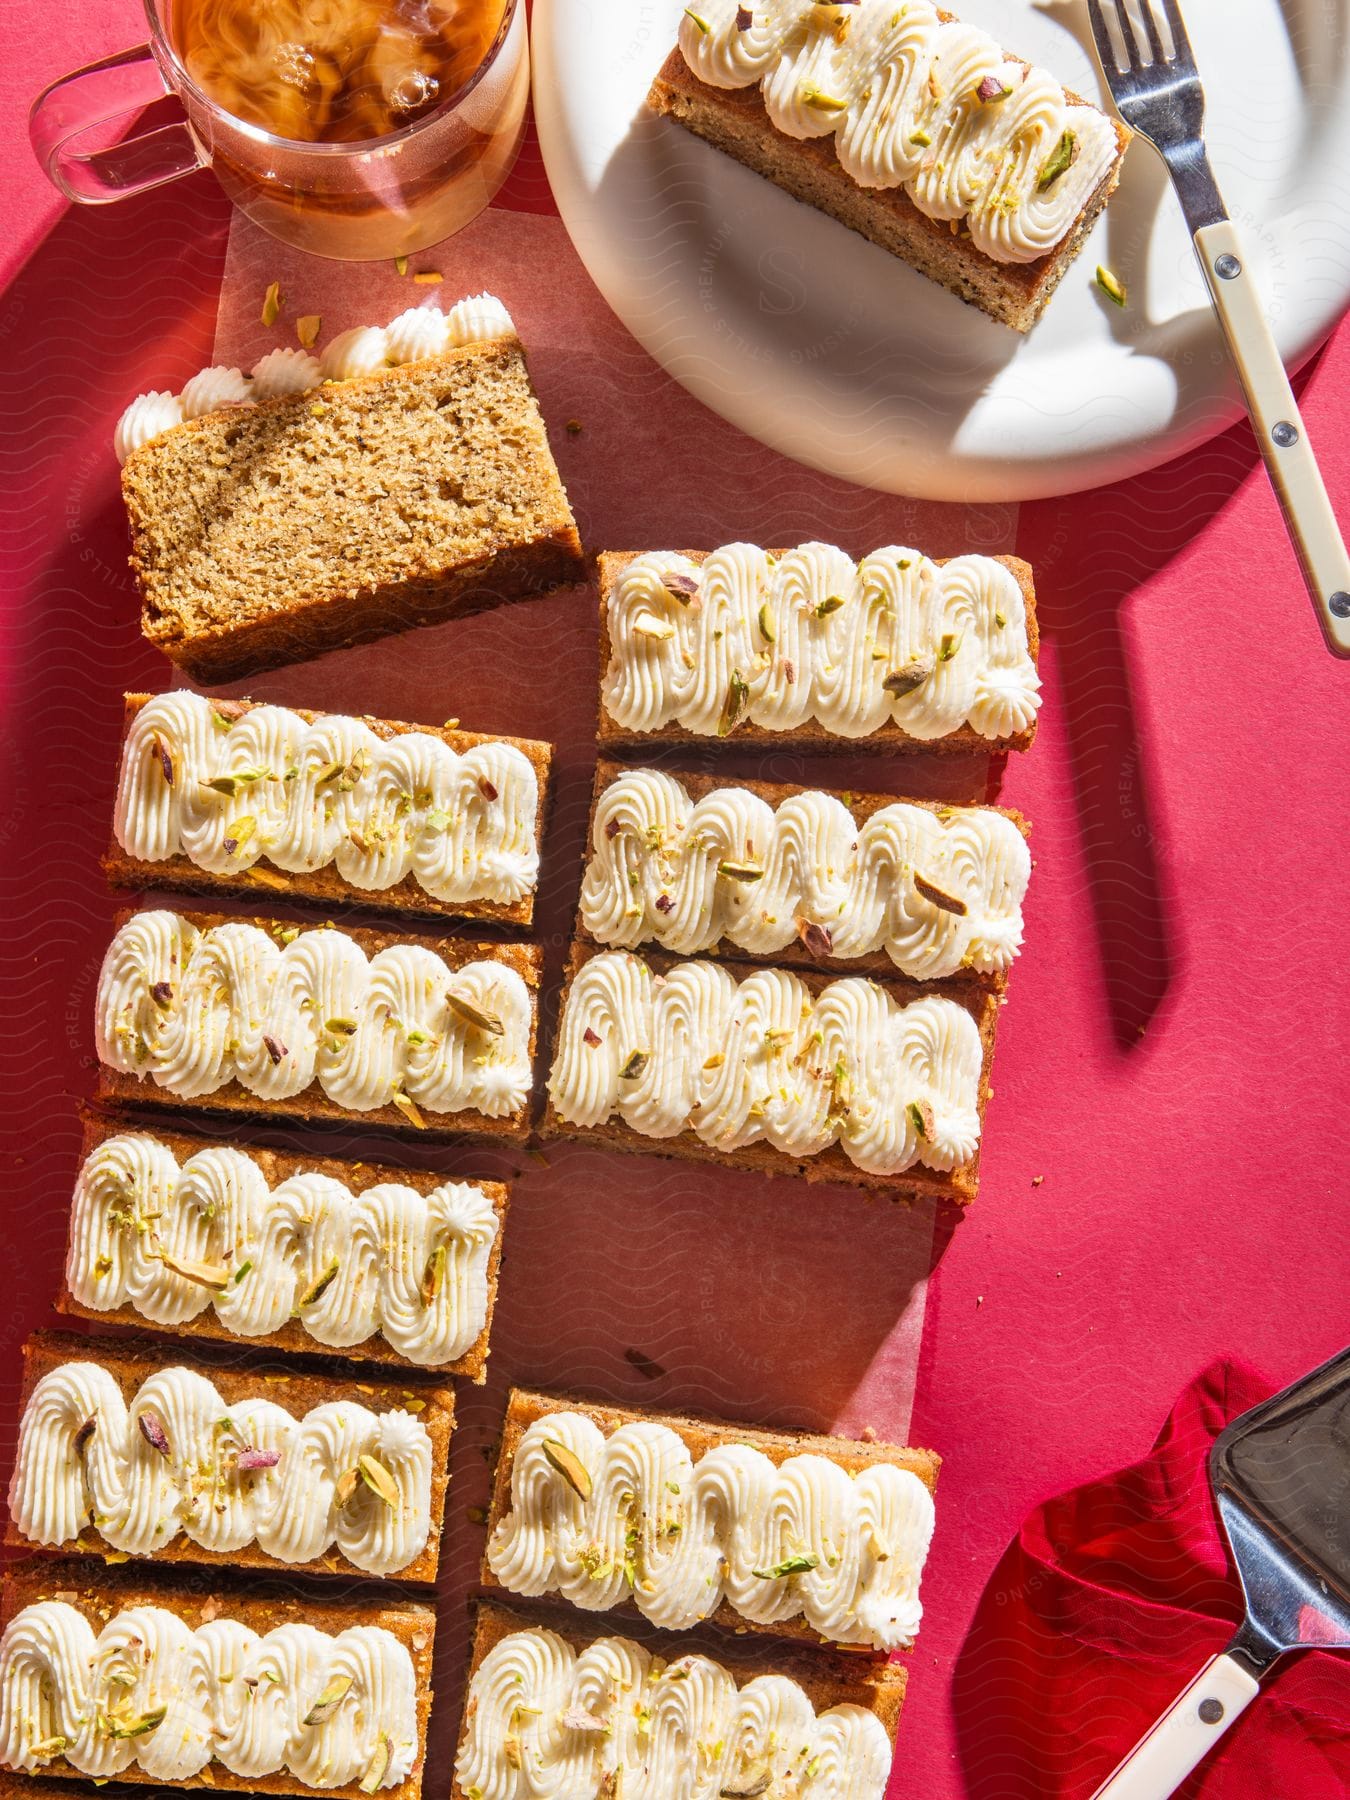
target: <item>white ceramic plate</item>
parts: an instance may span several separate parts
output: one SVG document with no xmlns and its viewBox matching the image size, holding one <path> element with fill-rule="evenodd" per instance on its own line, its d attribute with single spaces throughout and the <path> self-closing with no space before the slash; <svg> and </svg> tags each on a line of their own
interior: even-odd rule
<svg viewBox="0 0 1350 1800">
<path fill-rule="evenodd" d="M 644 93 L 675 38 L 683 0 L 535 0 L 535 104 L 545 163 L 564 222 L 587 268 L 616 313 L 662 365 L 707 405 L 757 438 L 813 467 L 874 487 L 940 500 L 1014 500 L 1096 486 L 1156 465 L 1231 423 L 1241 406 L 1180 213 L 1160 161 L 1145 143 L 1132 146 L 1118 193 L 1033 334 L 1024 340 L 670 122 L 645 114 Z M 1209 149 L 1232 215 L 1240 224 L 1285 358 L 1295 364 L 1321 340 L 1350 299 L 1350 0 L 1183 0 L 1194 47 L 1207 88 Z M 1084 0 L 952 0 L 954 9 L 1083 94 L 1101 94 Z M 1130 304 L 1121 312 L 1093 286 L 1099 261 L 1127 282 Z"/>
</svg>

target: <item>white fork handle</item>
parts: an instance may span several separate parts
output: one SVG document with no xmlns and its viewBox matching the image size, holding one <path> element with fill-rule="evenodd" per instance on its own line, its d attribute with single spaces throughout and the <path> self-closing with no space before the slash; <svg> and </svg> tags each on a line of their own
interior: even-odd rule
<svg viewBox="0 0 1350 1800">
<path fill-rule="evenodd" d="M 1350 657 L 1350 560 L 1281 358 L 1263 312 L 1254 281 L 1232 222 L 1225 219 L 1196 231 L 1194 242 L 1246 399 L 1260 447 L 1330 650 Z"/>
<path fill-rule="evenodd" d="M 1212 1659 L 1093 1796 L 1091 1800 L 1166 1800 L 1259 1692 L 1259 1683 L 1231 1656 L 1225 1652 Z"/>
</svg>

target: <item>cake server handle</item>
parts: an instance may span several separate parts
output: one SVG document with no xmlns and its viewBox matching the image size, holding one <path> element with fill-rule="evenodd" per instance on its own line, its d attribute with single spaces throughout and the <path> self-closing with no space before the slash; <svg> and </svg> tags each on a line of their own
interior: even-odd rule
<svg viewBox="0 0 1350 1800">
<path fill-rule="evenodd" d="M 1258 1693 L 1259 1683 L 1243 1664 L 1226 1651 L 1212 1658 L 1103 1785 L 1096 1790 L 1091 1800 L 1167 1800 Z"/>
<path fill-rule="evenodd" d="M 1225 218 L 1201 227 L 1194 235 L 1195 246 L 1255 428 L 1258 442 L 1329 648 L 1337 655 L 1350 657 L 1350 559 L 1278 349 L 1263 312 L 1256 287 L 1231 220 Z"/>
</svg>

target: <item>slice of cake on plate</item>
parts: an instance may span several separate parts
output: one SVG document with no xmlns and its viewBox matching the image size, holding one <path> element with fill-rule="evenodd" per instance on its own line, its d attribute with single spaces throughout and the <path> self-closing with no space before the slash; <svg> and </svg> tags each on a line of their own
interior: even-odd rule
<svg viewBox="0 0 1350 1800">
<path fill-rule="evenodd" d="M 737 542 L 710 552 L 667 550 L 602 554 L 599 560 L 601 695 L 598 737 L 601 747 L 736 740 L 814 750 L 1023 750 L 1031 745 L 1040 704 L 1039 643 L 1031 569 L 1017 558 L 965 555 L 943 562 L 906 547 L 887 546 L 856 561 L 834 546 L 813 542 L 782 551 Z"/>
<path fill-rule="evenodd" d="M 311 1153 L 289 1154 L 93 1118 L 86 1120 L 84 1154 L 72 1201 L 64 1284 L 55 1304 L 68 1315 L 126 1325 L 148 1325 L 181 1337 L 393 1363 L 484 1382 L 507 1202 L 505 1186 Z"/>
<path fill-rule="evenodd" d="M 887 1652 L 911 1646 L 921 1620 L 920 1581 L 934 1526 L 933 1494 L 941 1459 L 925 1450 L 662 1415 L 516 1390 L 510 1395 L 490 1508 L 483 1582 L 521 1596 L 559 1595 L 589 1613 L 634 1608 L 662 1630 L 685 1630 L 708 1619 L 732 1628 Z"/>
<path fill-rule="evenodd" d="M 597 770 L 578 920 L 582 936 L 604 947 L 638 949 L 647 944 L 680 955 L 716 955 L 856 973 L 902 975 L 917 983 L 962 982 L 1000 988 L 1022 944 L 1022 904 L 1031 871 L 1025 819 L 993 806 L 960 806 L 601 763 Z"/>
<path fill-rule="evenodd" d="M 1002 323 L 1024 333 L 1034 326 L 1118 183 L 1131 132 L 1045 71 L 1005 52 L 989 35 L 923 0 L 695 0 L 684 10 L 678 41 L 655 78 L 647 103 L 803 201 L 832 216 Z"/>
<path fill-rule="evenodd" d="M 41 1332 L 26 1343 L 17 1454 L 8 1492 L 8 1544 L 60 1553 L 108 1552 L 139 1560 L 384 1577 L 429 1585 L 437 1576 L 455 1403 L 449 1389 L 362 1382 L 305 1372 L 264 1373 L 169 1356 L 136 1343 Z"/>
<path fill-rule="evenodd" d="M 971 1201 L 977 1192 L 980 1145 L 1000 995 L 983 989 L 922 994 L 871 978 L 605 950 L 578 944 L 573 951 L 548 1082 L 545 1134 L 765 1173 L 878 1189 L 894 1198 Z"/>
<path fill-rule="evenodd" d="M 106 1568 L 95 1559 L 42 1559 L 10 1566 L 0 1587 L 0 1769 L 65 1781 L 84 1778 L 173 1787 L 197 1786 L 264 1794 L 305 1795 L 318 1791 L 349 1800 L 380 1793 L 392 1800 L 419 1800 L 422 1789 L 435 1619 L 432 1607 L 349 1592 L 342 1599 L 256 1581 L 244 1591 L 203 1571 Z"/>
<path fill-rule="evenodd" d="M 553 751 L 544 742 L 216 699 L 181 690 L 153 697 L 128 694 L 112 843 L 104 859 L 105 874 L 118 887 L 158 886 L 205 894 L 257 894 L 259 890 L 326 903 L 354 901 L 409 913 L 485 918 L 528 927 L 532 918 Z"/>
<path fill-rule="evenodd" d="M 150 909 L 122 915 L 100 972 L 96 1001 L 97 1098 L 101 1103 L 201 1108 L 232 1113 L 333 1120 L 521 1139 L 526 1137 L 541 961 L 538 947 L 295 924 L 275 919 Z"/>
<path fill-rule="evenodd" d="M 145 636 L 197 680 L 210 685 L 512 600 L 579 579 L 584 567 L 580 542 L 512 321 L 499 300 L 483 294 L 443 312 L 413 308 L 386 327 L 361 326 L 337 335 L 317 357 L 302 349 L 274 349 L 246 377 L 239 369 L 204 369 L 178 394 L 151 392 L 130 403 L 115 432 Z"/>
<path fill-rule="evenodd" d="M 619 1794 L 641 1769 L 646 1793 L 658 1796 L 693 1793 L 741 1797 L 788 1793 L 804 1800 L 882 1800 L 890 1771 L 907 1673 L 899 1665 L 790 1645 L 720 1638 L 711 1647 L 647 1633 L 640 1641 L 552 1615 L 542 1619 L 483 1601 L 478 1606 L 452 1800 L 520 1792 L 512 1773 L 526 1767 L 546 1792 L 590 1797 Z M 697 1787 L 689 1764 L 696 1754 Z"/>
</svg>

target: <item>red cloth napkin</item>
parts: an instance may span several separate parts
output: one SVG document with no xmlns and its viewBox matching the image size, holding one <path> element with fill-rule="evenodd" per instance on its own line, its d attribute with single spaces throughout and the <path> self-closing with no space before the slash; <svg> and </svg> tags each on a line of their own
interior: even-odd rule
<svg viewBox="0 0 1350 1800">
<path fill-rule="evenodd" d="M 1130 1468 L 1056 1497 L 1031 1514 L 1000 1563 L 981 1603 L 955 1670 L 953 1696 L 966 1789 L 973 1800 L 1086 1800 L 1210 1656 L 1222 1649 L 1242 1612 L 1242 1599 L 1209 1492 L 1206 1463 L 1209 1446 L 1228 1421 L 1269 1396 L 1271 1387 L 1246 1365 L 1224 1361 L 1211 1365 L 1180 1395 L 1149 1456 Z M 1266 1687 L 1178 1794 L 1192 1800 L 1337 1800 L 1350 1794 L 1350 1653 L 1304 1652 L 1277 1666 Z"/>
</svg>

